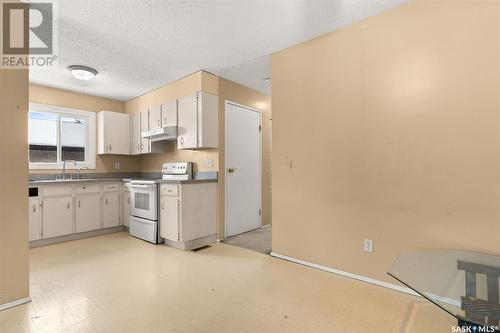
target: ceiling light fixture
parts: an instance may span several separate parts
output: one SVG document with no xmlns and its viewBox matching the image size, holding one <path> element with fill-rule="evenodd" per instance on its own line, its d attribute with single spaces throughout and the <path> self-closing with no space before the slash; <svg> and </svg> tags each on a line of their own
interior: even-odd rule
<svg viewBox="0 0 500 333">
<path fill-rule="evenodd" d="M 86 66 L 76 65 L 72 65 L 68 67 L 74 77 L 80 80 L 87 81 L 91 80 L 96 76 L 98 72 L 94 69 Z"/>
</svg>

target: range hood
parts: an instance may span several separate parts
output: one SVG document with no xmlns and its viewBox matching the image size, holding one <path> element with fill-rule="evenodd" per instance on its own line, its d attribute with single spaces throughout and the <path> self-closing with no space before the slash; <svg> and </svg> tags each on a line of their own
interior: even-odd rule
<svg viewBox="0 0 500 333">
<path fill-rule="evenodd" d="M 173 140 L 177 140 L 177 126 L 167 126 L 158 129 L 144 132 L 141 133 L 141 137 L 144 138 L 149 138 L 152 142 L 161 141 Z"/>
</svg>

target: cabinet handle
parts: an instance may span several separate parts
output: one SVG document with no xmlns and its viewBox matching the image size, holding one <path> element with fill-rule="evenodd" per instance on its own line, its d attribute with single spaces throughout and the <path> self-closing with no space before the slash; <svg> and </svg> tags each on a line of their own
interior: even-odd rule
<svg viewBox="0 0 500 333">
<path fill-rule="evenodd" d="M 185 138 L 181 137 L 180 136 L 179 141 L 181 144 L 184 144 L 184 139 Z"/>
<path fill-rule="evenodd" d="M 34 203 L 33 208 L 33 213 L 37 212 L 36 211 L 36 206 Z"/>
<path fill-rule="evenodd" d="M 140 144 L 137 144 L 137 150 L 139 153 L 140 149 Z"/>
<path fill-rule="evenodd" d="M 161 209 L 164 210 L 165 208 L 165 204 L 166 203 L 162 202 Z"/>
<path fill-rule="evenodd" d="M 108 198 L 105 198 L 105 204 L 108 205 Z"/>
<path fill-rule="evenodd" d="M 109 149 L 111 152 L 112 148 L 111 143 L 109 146 Z"/>
<path fill-rule="evenodd" d="M 79 199 L 78 204 L 79 209 L 81 205 L 80 200 Z"/>
<path fill-rule="evenodd" d="M 161 127 L 161 121 L 159 118 L 157 122 L 159 127 L 160 125 Z"/>
<path fill-rule="evenodd" d="M 71 208 L 70 207 L 70 203 L 68 200 L 67 205 L 67 209 Z"/>
</svg>

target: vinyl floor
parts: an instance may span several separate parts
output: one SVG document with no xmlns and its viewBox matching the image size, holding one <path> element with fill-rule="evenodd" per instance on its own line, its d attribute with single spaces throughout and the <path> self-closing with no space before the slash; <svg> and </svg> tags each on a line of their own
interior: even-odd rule
<svg viewBox="0 0 500 333">
<path fill-rule="evenodd" d="M 162 245 L 156 246 L 131 237 L 126 232 L 113 234 L 30 249 L 30 285 L 32 302 L 0 312 L 0 332 L 215 332 L 380 332 L 417 333 L 450 332 L 453 319 L 422 299 L 401 293 L 274 258 L 268 255 L 221 243 L 196 252 L 184 252 Z"/>
</svg>

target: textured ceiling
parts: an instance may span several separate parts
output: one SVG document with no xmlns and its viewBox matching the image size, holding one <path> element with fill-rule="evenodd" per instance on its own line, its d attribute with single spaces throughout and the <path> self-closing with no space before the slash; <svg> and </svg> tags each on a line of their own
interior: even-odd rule
<svg viewBox="0 0 500 333">
<path fill-rule="evenodd" d="M 262 80 L 271 75 L 269 55 L 275 52 L 334 30 L 407 1 L 403 0 L 261 1 L 152 1 L 102 0 L 98 1 L 80 0 L 57 0 L 58 34 L 58 67 L 49 69 L 31 69 L 30 82 L 120 100 L 128 100 L 201 69 L 217 74 L 269 94 L 271 83 Z M 79 81 L 73 78 L 66 68 L 74 63 L 94 67 L 100 74 L 90 82 Z"/>
</svg>

